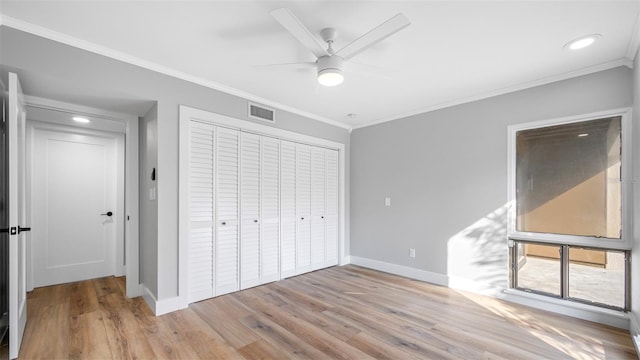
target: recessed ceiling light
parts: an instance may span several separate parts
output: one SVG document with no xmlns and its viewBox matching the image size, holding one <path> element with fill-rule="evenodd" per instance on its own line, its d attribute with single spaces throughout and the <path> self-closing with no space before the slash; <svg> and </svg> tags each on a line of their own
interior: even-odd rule
<svg viewBox="0 0 640 360">
<path fill-rule="evenodd" d="M 582 133 L 577 135 L 579 136 L 577 137 L 585 137 L 589 135 L 588 133 Z"/>
<path fill-rule="evenodd" d="M 358 115 L 354 113 L 350 113 L 346 115 L 347 117 L 352 118 L 356 118 Z"/>
<path fill-rule="evenodd" d="M 572 50 L 576 50 L 584 48 L 589 46 L 593 44 L 597 39 L 601 37 L 601 35 L 599 34 L 591 34 L 589 35 L 583 36 L 575 39 L 569 42 L 564 45 L 564 48 Z"/>
<path fill-rule="evenodd" d="M 80 117 L 76 116 L 77 117 L 73 117 L 73 120 L 80 123 L 89 123 L 90 121 L 90 120 L 84 117 Z"/>
</svg>

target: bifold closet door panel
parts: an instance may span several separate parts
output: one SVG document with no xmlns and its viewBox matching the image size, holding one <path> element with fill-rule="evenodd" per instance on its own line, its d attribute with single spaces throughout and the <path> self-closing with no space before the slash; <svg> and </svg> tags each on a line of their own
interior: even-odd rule
<svg viewBox="0 0 640 360">
<path fill-rule="evenodd" d="M 320 269 L 325 266 L 325 192 L 326 172 L 325 149 L 317 147 L 311 147 L 311 215 L 310 219 L 311 233 L 310 237 L 311 239 L 310 247 L 311 259 L 311 266 L 312 270 Z"/>
<path fill-rule="evenodd" d="M 216 210 L 217 216 L 216 225 L 217 231 L 215 245 L 215 296 L 239 290 L 239 182 L 239 162 L 240 156 L 239 152 L 240 138 L 239 131 L 218 127 L 216 131 L 216 145 L 215 149 L 216 159 Z"/>
<path fill-rule="evenodd" d="M 190 125 L 189 182 L 189 219 L 190 223 L 189 246 L 189 268 L 188 284 L 189 292 L 188 297 L 190 303 L 213 297 L 214 293 L 214 225 L 213 221 L 214 215 L 214 126 L 197 122 L 191 120 Z"/>
<path fill-rule="evenodd" d="M 260 253 L 260 283 L 265 283 L 275 281 L 280 279 L 280 167 L 280 140 L 268 137 L 261 137 L 261 192 Z"/>
<path fill-rule="evenodd" d="M 282 140 L 280 143 L 280 192 L 281 206 L 280 211 L 281 253 L 281 278 L 285 278 L 291 276 L 296 275 L 296 226 L 297 222 L 296 209 L 296 204 L 297 200 L 296 193 L 296 144 L 292 142 Z"/>
<path fill-rule="evenodd" d="M 296 144 L 296 223 L 296 242 L 297 246 L 296 251 L 297 256 L 296 271 L 298 274 L 307 272 L 311 270 L 311 223 L 310 219 L 311 213 L 311 146 L 300 144 Z"/>
<path fill-rule="evenodd" d="M 240 212 L 241 210 L 240 251 L 240 277 L 241 281 L 240 288 L 244 289 L 260 284 L 260 218 L 260 199 L 261 195 L 260 190 L 260 174 L 261 170 L 260 157 L 261 138 L 257 135 L 243 132 L 241 135 L 241 174 L 240 178 L 241 190 L 240 195 L 241 201 Z"/>
<path fill-rule="evenodd" d="M 326 156 L 326 172 L 325 215 L 325 233 L 326 255 L 326 266 L 333 266 L 339 264 L 339 192 L 338 151 L 334 150 L 325 150 Z"/>
</svg>

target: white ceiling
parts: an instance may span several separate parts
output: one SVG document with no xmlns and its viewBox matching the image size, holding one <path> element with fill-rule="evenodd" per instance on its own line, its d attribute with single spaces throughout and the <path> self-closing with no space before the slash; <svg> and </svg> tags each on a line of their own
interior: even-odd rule
<svg viewBox="0 0 640 360">
<path fill-rule="evenodd" d="M 274 106 L 330 122 L 338 122 L 350 127 L 358 127 L 573 76 L 622 65 L 630 66 L 637 44 L 640 1 L 504 1 L 498 2 L 418 1 L 408 2 L 386 1 L 306 1 L 284 2 L 262 1 L 172 1 L 109 2 L 7 1 L 2 0 L 2 24 L 33 32 L 206 85 Z M 339 33 L 335 44 L 338 49 L 397 13 L 402 12 L 411 20 L 411 25 L 354 58 L 356 62 L 374 66 L 384 77 L 349 72 L 346 68 L 345 83 L 329 89 L 318 85 L 313 70 L 265 70 L 256 66 L 268 64 L 314 61 L 314 57 L 272 18 L 269 11 L 286 6 L 316 35 L 324 27 L 335 27 Z M 592 46 L 580 51 L 568 51 L 562 46 L 570 40 L 593 32 L 603 36 Z M 345 115 L 351 113 L 358 114 L 354 119 Z"/>
</svg>

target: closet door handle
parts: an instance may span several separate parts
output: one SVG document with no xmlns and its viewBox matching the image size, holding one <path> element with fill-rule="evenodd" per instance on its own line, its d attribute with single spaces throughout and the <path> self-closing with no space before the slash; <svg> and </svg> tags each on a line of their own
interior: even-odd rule
<svg viewBox="0 0 640 360">
<path fill-rule="evenodd" d="M 18 226 L 18 234 L 22 232 L 26 232 L 31 231 L 31 228 L 29 227 L 24 227 Z"/>
<path fill-rule="evenodd" d="M 224 220 L 222 223 L 221 221 L 221 225 L 224 225 L 222 226 L 226 225 L 226 223 Z"/>
<path fill-rule="evenodd" d="M 321 219 L 324 219 L 324 216 L 321 216 Z"/>
<path fill-rule="evenodd" d="M 253 220 L 254 223 L 258 223 L 258 220 L 256 219 Z"/>
<path fill-rule="evenodd" d="M 301 217 L 301 220 L 304 220 L 304 217 Z"/>
</svg>

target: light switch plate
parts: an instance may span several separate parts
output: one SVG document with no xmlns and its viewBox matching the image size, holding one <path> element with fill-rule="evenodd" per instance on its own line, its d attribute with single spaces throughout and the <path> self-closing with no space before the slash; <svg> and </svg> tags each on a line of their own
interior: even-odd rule
<svg viewBox="0 0 640 360">
<path fill-rule="evenodd" d="M 391 201 L 390 197 L 385 197 L 385 206 L 391 206 Z"/>
</svg>

